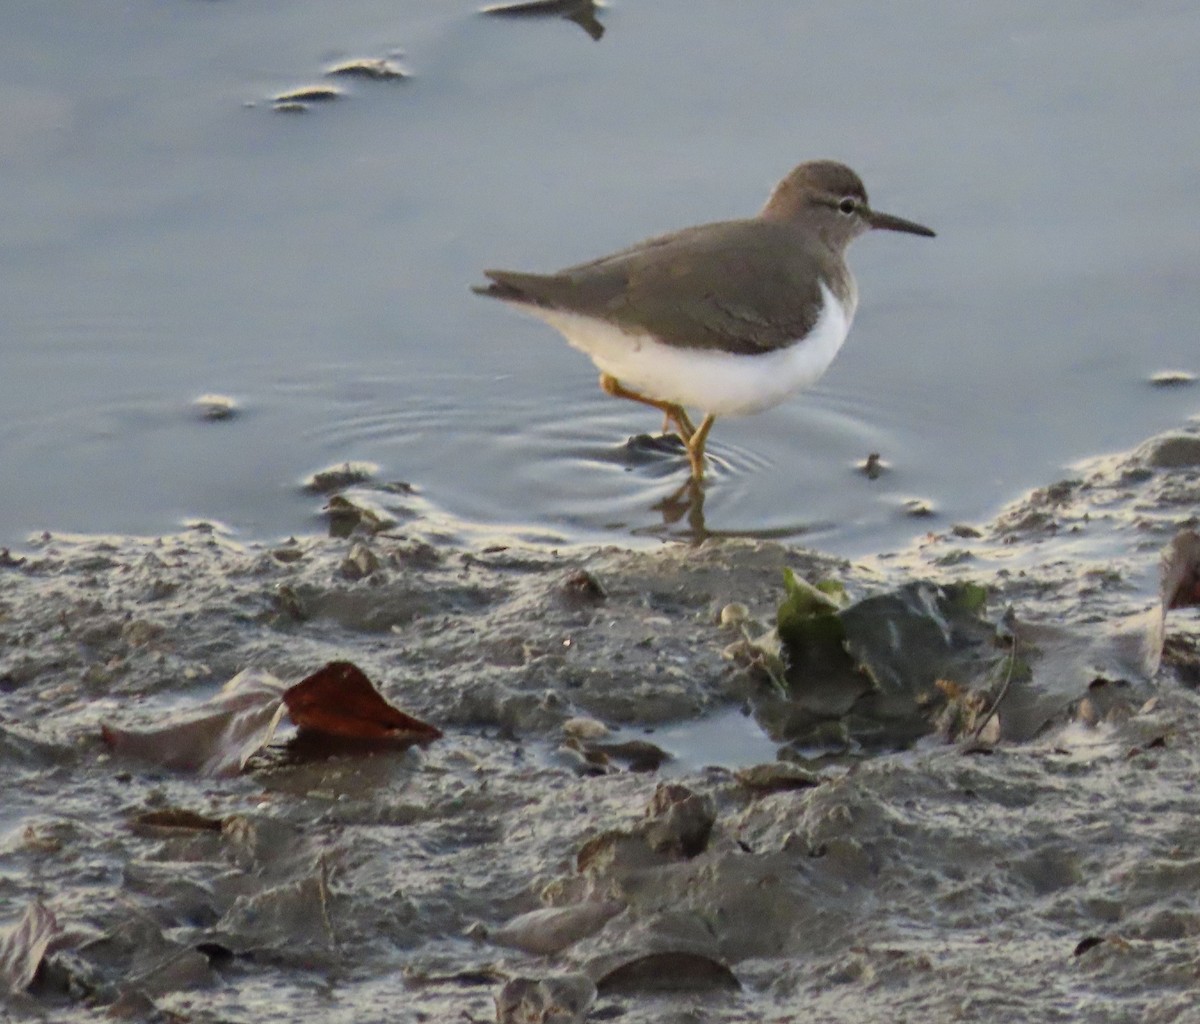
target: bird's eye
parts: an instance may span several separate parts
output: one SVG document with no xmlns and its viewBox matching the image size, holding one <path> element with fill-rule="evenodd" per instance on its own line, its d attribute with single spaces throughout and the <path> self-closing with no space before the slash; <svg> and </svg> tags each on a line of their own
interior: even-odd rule
<svg viewBox="0 0 1200 1024">
<path fill-rule="evenodd" d="M 842 214 L 849 215 L 855 213 L 858 208 L 858 204 L 855 198 L 847 196 L 838 203 L 838 209 Z"/>
</svg>

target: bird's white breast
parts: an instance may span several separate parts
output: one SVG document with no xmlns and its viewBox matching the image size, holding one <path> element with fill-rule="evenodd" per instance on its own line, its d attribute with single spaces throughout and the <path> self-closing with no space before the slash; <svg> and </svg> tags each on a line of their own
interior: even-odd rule
<svg viewBox="0 0 1200 1024">
<path fill-rule="evenodd" d="M 846 308 L 822 281 L 823 309 L 808 336 L 782 349 L 755 355 L 733 354 L 707 349 L 670 347 L 643 333 L 628 332 L 611 323 L 570 312 L 525 306 L 519 307 L 543 319 L 561 332 L 572 346 L 588 354 L 598 368 L 616 378 L 623 386 L 646 396 L 691 407 L 722 417 L 755 413 L 774 406 L 796 392 L 811 386 L 826 372 L 848 334 L 854 311 L 853 302 Z"/>
</svg>

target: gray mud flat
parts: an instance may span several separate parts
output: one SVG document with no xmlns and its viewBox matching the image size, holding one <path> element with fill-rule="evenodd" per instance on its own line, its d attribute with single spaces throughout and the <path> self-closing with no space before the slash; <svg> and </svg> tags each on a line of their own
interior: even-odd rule
<svg viewBox="0 0 1200 1024">
<path fill-rule="evenodd" d="M 785 566 L 808 578 L 833 577 L 863 595 L 918 579 L 978 581 L 1027 618 L 1083 628 L 1138 616 L 1153 604 L 1156 552 L 1200 511 L 1200 433 L 1191 428 L 1081 468 L 1077 478 L 1031 494 L 992 523 L 931 534 L 909 550 L 856 565 L 769 543 L 726 540 L 654 551 L 451 546 L 413 521 L 401 532 L 248 546 L 203 528 L 164 538 L 46 536 L 0 559 L 0 929 L 41 905 L 61 929 L 31 984 L 0 962 L 6 1014 L 31 1020 L 328 1021 L 495 1020 L 503 1020 L 738 1021 L 1194 1021 L 1200 1011 L 1200 710 L 1195 609 L 1170 613 L 1163 666 L 1153 679 L 1133 680 L 1121 714 L 1068 714 L 1025 743 L 1002 743 L 975 754 L 932 737 L 906 749 L 737 773 L 722 765 L 670 774 L 585 761 L 567 740 L 619 727 L 623 737 L 706 717 L 757 699 L 766 683 L 722 654 L 734 639 L 720 612 L 735 601 L 764 623 L 775 614 Z M 204 699 L 249 666 L 294 680 L 337 658 L 358 663 L 393 703 L 443 728 L 446 737 L 424 749 L 299 760 L 276 743 L 234 778 L 197 778 L 110 756 L 100 740 L 100 723 L 142 724 Z"/>
</svg>

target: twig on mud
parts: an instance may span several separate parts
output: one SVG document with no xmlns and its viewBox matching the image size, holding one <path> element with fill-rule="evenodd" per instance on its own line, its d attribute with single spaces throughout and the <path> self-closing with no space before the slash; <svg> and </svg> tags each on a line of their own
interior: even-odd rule
<svg viewBox="0 0 1200 1024">
<path fill-rule="evenodd" d="M 329 907 L 329 864 L 325 853 L 321 853 L 318 859 L 319 872 L 318 881 L 318 889 L 322 920 L 332 945 L 335 949 L 339 946 Z"/>
<path fill-rule="evenodd" d="M 972 743 L 978 743 L 984 730 L 997 712 L 1001 703 L 1006 696 L 1013 678 L 1016 660 L 1017 638 L 1015 633 L 1011 633 L 1012 639 L 1006 675 L 999 693 L 975 729 L 972 735 Z"/>
</svg>

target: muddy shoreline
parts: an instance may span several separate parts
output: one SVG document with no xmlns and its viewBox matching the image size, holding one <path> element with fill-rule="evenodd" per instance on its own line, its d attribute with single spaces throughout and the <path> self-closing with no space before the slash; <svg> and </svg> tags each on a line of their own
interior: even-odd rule
<svg viewBox="0 0 1200 1024">
<path fill-rule="evenodd" d="M 894 1020 L 898 1014 L 970 1021 L 1190 1019 L 1199 969 L 1200 902 L 1195 896 L 1200 720 L 1195 609 L 1168 614 L 1163 665 L 1152 679 L 1129 678 L 1119 715 L 1065 714 L 1037 738 L 972 756 L 934 737 L 903 750 L 818 759 L 763 790 L 725 764 L 664 773 L 581 756 L 580 734 L 605 728 L 654 740 L 656 728 L 753 705 L 767 684 L 728 652 L 738 637 L 721 613 L 735 603 L 762 629 L 773 623 L 785 567 L 807 579 L 835 578 L 858 597 L 916 580 L 983 583 L 991 608 L 1085 630 L 1143 615 L 1156 601 L 1157 552 L 1200 513 L 1200 429 L 1192 423 L 1024 497 L 990 523 L 939 527 L 901 552 L 851 562 L 766 541 L 715 539 L 645 551 L 452 543 L 432 516 L 416 515 L 397 528 L 243 545 L 210 526 L 159 539 L 44 535 L 0 565 L 0 927 L 40 900 L 63 931 L 31 988 L 6 995 L 8 1012 L 29 1019 L 84 1020 L 101 1011 L 125 1020 L 495 1020 L 498 994 L 508 1019 L 653 1021 Z M 206 698 L 246 667 L 294 680 L 333 659 L 353 659 L 395 704 L 441 727 L 447 736 L 424 749 L 297 762 L 272 746 L 233 779 L 192 778 L 110 755 L 99 740 L 101 722 L 142 723 Z M 217 829 L 141 827 L 139 817 L 156 808 L 183 808 L 219 822 Z M 553 922 L 520 914 L 562 909 Z M 537 982 L 564 975 L 561 991 Z"/>
</svg>

